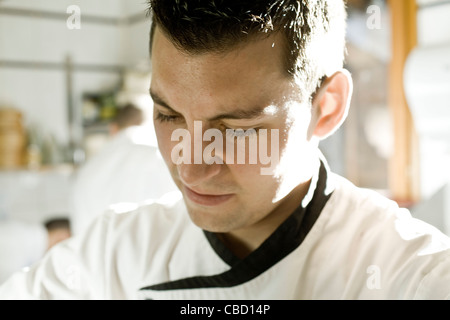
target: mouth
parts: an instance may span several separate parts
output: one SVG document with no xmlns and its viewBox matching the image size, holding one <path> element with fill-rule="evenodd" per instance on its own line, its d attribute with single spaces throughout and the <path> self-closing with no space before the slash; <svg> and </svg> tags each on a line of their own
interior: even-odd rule
<svg viewBox="0 0 450 320">
<path fill-rule="evenodd" d="M 205 206 L 217 206 L 222 204 L 226 202 L 231 199 L 234 195 L 235 194 L 204 194 L 196 192 L 189 188 L 185 186 L 183 186 L 184 191 L 185 195 L 189 198 L 189 200 L 197 204 Z"/>
</svg>

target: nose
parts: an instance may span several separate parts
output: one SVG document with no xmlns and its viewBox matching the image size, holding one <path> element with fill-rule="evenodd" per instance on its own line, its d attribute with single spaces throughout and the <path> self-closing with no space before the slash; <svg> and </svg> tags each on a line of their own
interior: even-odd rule
<svg viewBox="0 0 450 320">
<path fill-rule="evenodd" d="M 195 187 L 201 185 L 206 185 L 208 181 L 209 181 L 218 175 L 222 169 L 223 165 L 221 160 L 222 152 L 224 151 L 215 149 L 215 154 L 219 161 L 211 161 L 212 159 L 205 150 L 210 142 L 203 140 L 203 132 L 201 122 L 195 122 L 192 138 L 187 140 L 190 148 L 188 152 L 190 155 L 190 161 L 184 161 L 178 164 L 177 167 L 178 175 L 182 183 L 189 187 Z"/>
<path fill-rule="evenodd" d="M 177 166 L 178 174 L 180 179 L 183 184 L 189 187 L 194 187 L 204 185 L 218 175 L 221 169 L 221 165 L 213 163 L 214 164 L 208 164 L 204 163 L 198 164 L 193 163 L 189 164 L 180 164 Z"/>
</svg>

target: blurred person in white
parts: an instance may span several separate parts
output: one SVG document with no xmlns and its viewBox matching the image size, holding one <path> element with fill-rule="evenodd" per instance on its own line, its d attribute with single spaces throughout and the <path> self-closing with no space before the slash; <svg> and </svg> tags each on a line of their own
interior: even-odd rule
<svg viewBox="0 0 450 320">
<path fill-rule="evenodd" d="M 409 212 L 376 192 L 359 188 L 344 178 L 332 173 L 319 149 L 319 142 L 335 132 L 346 118 L 353 88 L 351 76 L 343 67 L 345 47 L 345 2 L 338 0 L 219 0 L 201 1 L 179 0 L 150 0 L 152 17 L 151 48 L 152 76 L 150 92 L 154 102 L 155 129 L 161 153 L 180 192 L 177 197 L 160 200 L 120 214 L 113 210 L 101 216 L 81 235 L 58 245 L 27 273 L 16 273 L 0 289 L 0 298 L 47 299 L 266 299 L 450 299 L 450 239 L 435 228 L 412 217 Z M 235 141 L 243 141 L 247 151 L 251 139 L 264 136 L 263 128 L 271 131 L 271 151 L 281 157 L 269 167 L 266 161 L 236 163 Z M 214 132 L 217 145 L 222 142 L 226 149 L 215 147 L 213 156 L 207 139 L 197 141 L 200 122 L 205 134 Z M 176 157 L 181 132 L 185 137 L 188 147 L 183 149 L 183 162 Z M 202 161 L 191 161 L 197 149 L 204 152 Z M 249 135 L 242 135 L 238 129 L 245 129 Z"/>
<path fill-rule="evenodd" d="M 127 204 L 139 203 L 148 200 L 158 198 L 168 192 L 176 190 L 176 186 L 173 182 L 156 144 L 153 140 L 153 127 L 148 124 L 144 111 L 135 104 L 129 103 L 119 108 L 116 116 L 110 125 L 110 138 L 105 145 L 76 172 L 73 189 L 73 213 L 71 217 L 72 230 L 74 235 L 78 234 L 90 224 L 97 216 L 105 211 L 112 205 L 119 205 L 123 208 Z"/>
<path fill-rule="evenodd" d="M 2 283 L 15 272 L 30 266 L 43 257 L 46 252 L 59 242 L 69 238 L 71 234 L 69 218 L 55 218 L 42 223 L 36 223 L 26 222 L 15 219 L 8 219 L 0 220 L 0 284 Z"/>
</svg>

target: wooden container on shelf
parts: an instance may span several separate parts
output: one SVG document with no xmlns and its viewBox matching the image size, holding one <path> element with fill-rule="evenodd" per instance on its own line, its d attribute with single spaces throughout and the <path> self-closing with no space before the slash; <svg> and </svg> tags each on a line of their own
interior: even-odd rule
<svg viewBox="0 0 450 320">
<path fill-rule="evenodd" d="M 12 108 L 0 108 L 0 169 L 18 169 L 23 167 L 25 163 L 25 153 L 27 140 L 26 136 L 26 132 L 23 125 L 22 114 L 20 111 Z"/>
</svg>

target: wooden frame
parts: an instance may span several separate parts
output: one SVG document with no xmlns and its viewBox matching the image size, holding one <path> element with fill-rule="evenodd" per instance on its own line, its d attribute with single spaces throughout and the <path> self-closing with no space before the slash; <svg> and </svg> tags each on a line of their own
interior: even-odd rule
<svg viewBox="0 0 450 320">
<path fill-rule="evenodd" d="M 392 198 L 404 206 L 409 206 L 420 201 L 420 195 L 418 138 L 416 134 L 412 117 L 406 101 L 403 85 L 403 74 L 405 62 L 410 52 L 417 44 L 417 13 L 418 7 L 415 0 L 388 0 L 391 17 L 392 55 L 389 78 L 389 106 L 392 114 L 394 133 L 394 150 L 392 158 L 390 162 L 389 177 L 389 181 Z"/>
</svg>

